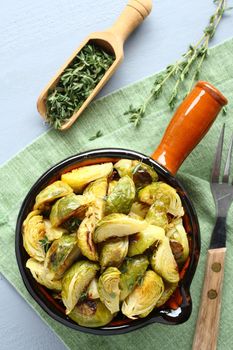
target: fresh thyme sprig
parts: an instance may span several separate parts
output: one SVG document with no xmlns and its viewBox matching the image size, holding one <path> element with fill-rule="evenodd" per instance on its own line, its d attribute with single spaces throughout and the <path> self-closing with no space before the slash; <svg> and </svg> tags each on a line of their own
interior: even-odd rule
<svg viewBox="0 0 233 350">
<path fill-rule="evenodd" d="M 72 217 L 63 224 L 63 227 L 69 231 L 69 233 L 72 233 L 77 232 L 78 228 L 80 225 L 81 221 L 80 219 L 76 217 Z"/>
<path fill-rule="evenodd" d="M 91 137 L 90 136 L 89 141 L 92 141 L 102 136 L 103 136 L 103 132 L 100 130 L 98 131 L 97 132 L 97 133 Z"/>
<path fill-rule="evenodd" d="M 227 115 L 228 107 L 229 106 L 224 106 L 222 109 L 222 115 L 225 116 Z"/>
<path fill-rule="evenodd" d="M 85 291 L 80 295 L 79 299 L 79 303 L 84 301 L 87 300 L 88 296 L 88 295 L 87 291 Z"/>
<path fill-rule="evenodd" d="M 44 251 L 46 254 L 51 244 L 51 242 L 49 241 L 47 236 L 44 236 L 44 239 L 40 240 L 39 241 L 39 242 L 41 246 L 44 250 Z"/>
<path fill-rule="evenodd" d="M 191 91 L 194 83 L 199 77 L 202 65 L 208 54 L 209 42 L 214 36 L 217 28 L 225 12 L 232 8 L 227 6 L 227 0 L 214 0 L 214 4 L 217 6 L 215 12 L 210 18 L 207 27 L 204 29 L 203 34 L 196 44 L 190 45 L 186 53 L 183 54 L 182 57 L 173 64 L 167 66 L 165 71 L 158 75 L 148 96 L 140 106 L 136 107 L 130 105 L 128 110 L 123 114 L 129 116 L 129 121 L 135 125 L 135 127 L 139 126 L 145 114 L 147 108 L 150 103 L 158 99 L 163 91 L 166 84 L 169 79 L 174 78 L 175 83 L 168 99 L 168 105 L 173 110 L 177 102 L 181 84 L 189 75 L 190 79 L 190 83 L 186 95 Z"/>
</svg>

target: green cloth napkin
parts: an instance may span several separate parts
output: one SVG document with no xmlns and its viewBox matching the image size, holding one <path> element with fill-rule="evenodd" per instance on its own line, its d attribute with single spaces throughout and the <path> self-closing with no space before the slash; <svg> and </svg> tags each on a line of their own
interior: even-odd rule
<svg viewBox="0 0 233 350">
<path fill-rule="evenodd" d="M 196 208 L 200 222 L 202 238 L 202 249 L 198 267 L 192 284 L 191 291 L 193 302 L 193 311 L 189 320 L 184 324 L 177 326 L 166 326 L 158 324 L 153 324 L 129 334 L 107 337 L 90 335 L 69 329 L 50 318 L 29 295 L 24 286 L 16 263 L 14 247 L 15 234 L 14 232 L 17 215 L 22 201 L 32 185 L 43 172 L 56 163 L 69 156 L 82 151 L 102 147 L 116 147 L 129 148 L 150 155 L 158 144 L 172 114 L 167 106 L 168 95 L 164 94 L 160 100 L 152 104 L 140 128 L 136 129 L 128 122 L 128 117 L 123 115 L 131 103 L 135 105 L 140 104 L 149 92 L 153 83 L 155 76 L 149 77 L 92 103 L 71 129 L 64 133 L 50 130 L 40 137 L 0 168 L 1 189 L 0 196 L 0 270 L 3 274 L 41 317 L 56 333 L 69 349 L 121 349 L 131 350 L 160 349 L 191 349 L 205 268 L 206 255 L 212 229 L 214 224 L 215 212 L 214 204 L 210 190 L 209 181 L 213 158 L 218 138 L 223 122 L 226 122 L 225 152 L 232 131 L 233 103 L 233 39 L 211 49 L 211 54 L 204 66 L 201 77 L 215 85 L 230 100 L 227 116 L 220 115 L 207 135 L 191 154 L 182 166 L 177 176 L 182 181 Z M 233 305 L 233 290 L 232 286 L 233 272 L 233 222 L 232 209 L 228 217 L 227 257 L 226 257 L 220 328 L 218 349 L 232 349 L 233 339 L 232 325 Z M 102 130 L 103 136 L 90 142 L 89 138 L 95 134 L 97 130 Z"/>
</svg>

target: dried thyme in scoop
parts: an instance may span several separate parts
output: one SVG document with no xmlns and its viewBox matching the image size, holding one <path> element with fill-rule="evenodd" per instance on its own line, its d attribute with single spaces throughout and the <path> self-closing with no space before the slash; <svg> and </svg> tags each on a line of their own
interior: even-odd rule
<svg viewBox="0 0 233 350">
<path fill-rule="evenodd" d="M 46 103 L 47 116 L 46 114 L 47 122 L 55 128 L 58 129 L 79 109 L 92 92 L 112 64 L 115 58 L 114 56 L 107 53 L 100 48 L 92 44 L 87 44 L 77 55 L 69 66 L 65 69 L 58 82 L 55 88 L 49 91 Z"/>
</svg>

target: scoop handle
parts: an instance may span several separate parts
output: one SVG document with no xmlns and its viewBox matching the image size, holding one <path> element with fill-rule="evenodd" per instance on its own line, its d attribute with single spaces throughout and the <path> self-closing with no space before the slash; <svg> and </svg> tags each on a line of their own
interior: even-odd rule
<svg viewBox="0 0 233 350">
<path fill-rule="evenodd" d="M 152 0 L 129 0 L 128 4 L 126 6 L 116 21 L 113 25 L 108 31 L 111 32 L 117 37 L 124 43 L 124 42 L 127 38 L 141 23 L 150 13 L 152 8 Z"/>
<path fill-rule="evenodd" d="M 178 108 L 167 128 L 160 144 L 151 157 L 162 165 L 174 175 L 189 154 L 206 134 L 209 129 L 224 105 L 228 102 L 221 92 L 208 82 L 199 81 L 190 93 L 184 100 Z"/>
</svg>

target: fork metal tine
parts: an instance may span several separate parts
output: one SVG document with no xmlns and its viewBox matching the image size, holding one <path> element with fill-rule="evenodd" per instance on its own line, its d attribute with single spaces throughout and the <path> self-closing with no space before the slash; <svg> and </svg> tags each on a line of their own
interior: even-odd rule
<svg viewBox="0 0 233 350">
<path fill-rule="evenodd" d="M 225 122 L 223 125 L 219 139 L 214 161 L 212 173 L 211 179 L 212 183 L 218 183 L 219 181 L 220 172 L 221 168 L 221 164 L 222 152 L 224 135 L 225 127 Z"/>
<path fill-rule="evenodd" d="M 230 172 L 231 168 L 231 162 L 233 146 L 233 133 L 232 136 L 231 141 L 228 151 L 227 158 L 224 170 L 223 178 L 223 182 L 226 183 L 230 182 L 229 181 Z"/>
</svg>

